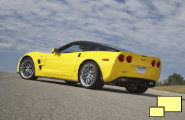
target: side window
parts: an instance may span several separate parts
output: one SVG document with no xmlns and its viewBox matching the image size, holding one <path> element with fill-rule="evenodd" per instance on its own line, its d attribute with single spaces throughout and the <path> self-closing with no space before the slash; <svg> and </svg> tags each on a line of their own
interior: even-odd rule
<svg viewBox="0 0 185 120">
<path fill-rule="evenodd" d="M 84 51 L 84 49 L 83 45 L 77 44 L 73 44 L 75 45 L 72 45 L 67 48 L 60 51 L 60 53 L 69 53 L 76 52 L 80 52 Z"/>
<path fill-rule="evenodd" d="M 92 46 L 91 44 L 90 51 L 115 51 L 115 50 L 105 46 L 96 44 L 93 44 Z"/>
<path fill-rule="evenodd" d="M 98 45 L 93 45 L 91 49 L 94 51 L 104 51 L 106 50 L 102 47 Z"/>
</svg>

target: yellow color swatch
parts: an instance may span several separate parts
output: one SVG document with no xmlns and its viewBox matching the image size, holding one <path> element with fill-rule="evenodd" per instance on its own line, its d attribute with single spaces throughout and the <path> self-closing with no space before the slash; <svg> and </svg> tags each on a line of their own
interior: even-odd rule
<svg viewBox="0 0 185 120">
<path fill-rule="evenodd" d="M 164 117 L 164 107 L 150 107 L 150 109 L 149 113 L 150 111 L 149 116 L 152 117 Z"/>
<path fill-rule="evenodd" d="M 158 96 L 157 99 L 157 105 L 160 106 L 164 106 L 165 107 L 165 111 L 172 111 L 173 113 L 173 111 L 177 112 L 181 112 L 182 110 L 182 101 L 181 96 L 170 97 L 162 96 Z"/>
</svg>

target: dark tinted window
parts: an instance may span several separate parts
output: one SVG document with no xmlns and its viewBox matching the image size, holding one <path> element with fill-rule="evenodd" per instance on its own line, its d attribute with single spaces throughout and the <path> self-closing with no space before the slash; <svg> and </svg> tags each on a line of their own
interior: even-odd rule
<svg viewBox="0 0 185 120">
<path fill-rule="evenodd" d="M 118 52 L 119 50 L 106 46 L 98 44 L 94 44 L 90 45 L 89 51 L 111 51 Z"/>
<path fill-rule="evenodd" d="M 103 45 L 114 49 L 118 51 L 122 51 L 131 52 L 126 50 L 125 49 L 114 46 L 106 44 L 101 43 L 101 45 Z"/>
<path fill-rule="evenodd" d="M 60 53 L 68 53 L 77 52 L 81 52 L 86 50 L 85 47 L 85 45 L 83 44 L 71 44 L 73 45 L 64 46 L 64 47 L 60 49 Z"/>
</svg>

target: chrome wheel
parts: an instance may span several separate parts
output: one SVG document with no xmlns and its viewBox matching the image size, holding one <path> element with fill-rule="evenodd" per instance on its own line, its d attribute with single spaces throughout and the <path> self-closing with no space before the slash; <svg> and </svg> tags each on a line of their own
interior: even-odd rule
<svg viewBox="0 0 185 120">
<path fill-rule="evenodd" d="M 92 86 L 96 79 L 96 66 L 95 66 L 92 64 L 87 64 L 85 65 L 84 65 L 80 73 L 80 80 L 83 86 L 87 87 Z"/>
<path fill-rule="evenodd" d="M 20 73 L 22 77 L 26 79 L 30 79 L 34 74 L 35 70 L 34 64 L 31 58 L 26 58 L 28 59 L 23 59 L 23 60 L 20 65 Z"/>
</svg>

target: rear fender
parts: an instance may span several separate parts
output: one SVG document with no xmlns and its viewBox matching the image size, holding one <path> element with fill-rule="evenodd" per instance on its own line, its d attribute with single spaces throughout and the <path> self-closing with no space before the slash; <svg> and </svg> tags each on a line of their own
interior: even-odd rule
<svg viewBox="0 0 185 120">
<path fill-rule="evenodd" d="M 104 82 L 108 82 L 112 80 L 110 79 L 111 77 L 112 70 L 116 57 L 119 53 L 117 52 L 100 52 L 96 51 L 98 52 L 86 52 L 82 53 L 82 55 L 78 60 L 75 68 L 74 75 L 74 76 L 78 76 L 78 73 L 80 68 L 83 63 L 90 60 L 96 62 L 99 67 L 101 71 L 103 80 Z M 107 60 L 102 60 L 104 59 L 109 59 Z"/>
</svg>

